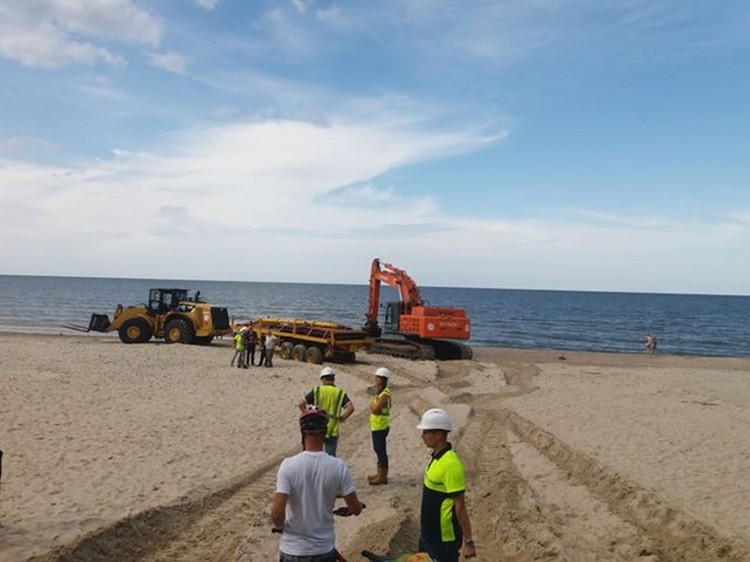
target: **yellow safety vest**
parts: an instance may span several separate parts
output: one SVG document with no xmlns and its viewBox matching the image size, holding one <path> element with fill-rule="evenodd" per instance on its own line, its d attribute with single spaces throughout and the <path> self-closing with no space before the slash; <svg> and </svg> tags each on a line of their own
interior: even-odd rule
<svg viewBox="0 0 750 562">
<path fill-rule="evenodd" d="M 339 430 L 345 392 L 341 389 L 333 385 L 321 385 L 314 388 L 313 393 L 313 404 L 322 408 L 329 414 L 329 420 L 327 428 L 326 438 L 335 437 L 339 435 Z"/>
<path fill-rule="evenodd" d="M 371 413 L 369 418 L 371 431 L 385 430 L 385 429 L 389 428 L 389 419 L 392 402 L 392 394 L 390 388 L 387 387 L 372 399 L 371 405 L 375 405 L 380 400 L 383 395 L 387 395 L 387 399 L 379 414 Z"/>
</svg>

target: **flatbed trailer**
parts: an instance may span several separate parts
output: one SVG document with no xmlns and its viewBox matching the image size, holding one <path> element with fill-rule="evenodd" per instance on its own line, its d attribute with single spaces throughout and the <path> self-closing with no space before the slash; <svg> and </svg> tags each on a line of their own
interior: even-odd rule
<svg viewBox="0 0 750 562">
<path fill-rule="evenodd" d="M 283 359 L 288 359 L 316 364 L 320 364 L 325 360 L 330 361 L 351 362 L 355 361 L 355 352 L 374 343 L 376 338 L 362 330 L 356 330 L 346 326 L 332 322 L 263 317 L 254 321 L 250 326 L 260 342 L 269 332 L 279 338 L 280 344 L 278 354 Z"/>
</svg>

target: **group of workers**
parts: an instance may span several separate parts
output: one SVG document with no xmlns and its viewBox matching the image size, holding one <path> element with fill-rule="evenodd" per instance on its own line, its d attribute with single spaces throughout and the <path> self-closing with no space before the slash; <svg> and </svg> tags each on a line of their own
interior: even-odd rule
<svg viewBox="0 0 750 562">
<path fill-rule="evenodd" d="M 327 365 L 320 372 L 321 383 L 299 400 L 299 423 L 303 451 L 282 461 L 278 471 L 271 516 L 274 527 L 283 531 L 280 543 L 280 562 L 336 562 L 333 513 L 336 497 L 343 497 L 350 515 L 359 515 L 364 507 L 357 496 L 351 470 L 346 463 L 336 457 L 340 425 L 354 413 L 354 404 L 343 389 L 335 385 L 336 371 Z M 422 433 L 422 441 L 433 452 L 424 473 L 418 549 L 438 562 L 458 562 L 461 553 L 466 558 L 476 557 L 476 551 L 465 496 L 465 469 L 447 438 L 453 427 L 451 417 L 445 409 L 433 408 L 424 412 L 417 427 Z M 370 426 L 373 449 L 377 458 L 376 473 L 367 477 L 371 485 L 387 485 L 389 464 L 386 443 L 390 428 L 392 393 L 389 383 L 393 373 L 387 368 L 381 367 L 374 372 L 375 394 L 370 403 Z"/>
<path fill-rule="evenodd" d="M 255 365 L 255 358 L 256 348 L 260 342 L 260 353 L 258 366 L 272 367 L 275 350 L 279 342 L 278 337 L 269 332 L 263 338 L 258 338 L 254 331 L 248 326 L 243 326 L 233 335 L 234 347 L 234 354 L 230 363 L 231 366 L 237 365 L 238 368 L 248 368 Z"/>
</svg>

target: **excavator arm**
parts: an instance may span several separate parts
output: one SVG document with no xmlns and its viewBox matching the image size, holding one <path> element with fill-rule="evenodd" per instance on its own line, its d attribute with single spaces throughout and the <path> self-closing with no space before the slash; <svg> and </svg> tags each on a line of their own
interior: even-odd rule
<svg viewBox="0 0 750 562">
<path fill-rule="evenodd" d="M 381 265 L 380 258 L 374 258 L 371 264 L 369 291 L 369 301 L 365 327 L 368 332 L 379 334 L 378 318 L 381 282 L 398 289 L 400 300 L 401 313 L 409 313 L 414 306 L 423 306 L 424 302 L 419 288 L 415 282 L 405 271 L 387 263 Z"/>
</svg>

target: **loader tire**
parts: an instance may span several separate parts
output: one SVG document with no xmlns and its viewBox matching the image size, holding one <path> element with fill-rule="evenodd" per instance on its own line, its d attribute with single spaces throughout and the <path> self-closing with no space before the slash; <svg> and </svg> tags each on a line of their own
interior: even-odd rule
<svg viewBox="0 0 750 562">
<path fill-rule="evenodd" d="M 164 329 L 164 336 L 165 342 L 170 344 L 177 343 L 190 344 L 194 342 L 195 336 L 195 330 L 189 321 L 184 318 L 174 318 L 167 322 Z"/>
<path fill-rule="evenodd" d="M 151 328 L 148 322 L 142 318 L 132 318 L 126 321 L 118 328 L 118 334 L 122 342 L 130 344 L 135 343 L 145 343 L 151 338 L 152 334 Z"/>
<path fill-rule="evenodd" d="M 322 364 L 323 356 L 321 349 L 315 346 L 312 346 L 306 349 L 305 356 L 305 362 L 312 364 Z"/>
<path fill-rule="evenodd" d="M 280 345 L 279 351 L 279 355 L 282 359 L 286 360 L 290 360 L 292 357 L 292 351 L 295 345 L 291 342 L 285 342 Z"/>
<path fill-rule="evenodd" d="M 194 344 L 199 345 L 210 345 L 214 339 L 214 335 L 211 335 L 207 336 L 195 336 L 193 342 Z"/>
<path fill-rule="evenodd" d="M 306 351 L 306 347 L 302 344 L 298 344 L 293 347 L 292 354 L 292 359 L 296 361 L 304 361 Z"/>
</svg>

